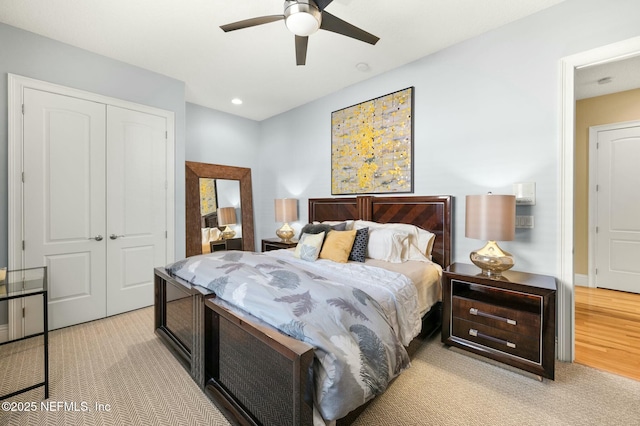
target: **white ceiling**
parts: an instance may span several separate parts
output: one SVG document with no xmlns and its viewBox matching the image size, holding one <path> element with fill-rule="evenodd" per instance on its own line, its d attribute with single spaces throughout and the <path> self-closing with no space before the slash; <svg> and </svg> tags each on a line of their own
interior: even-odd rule
<svg viewBox="0 0 640 426">
<path fill-rule="evenodd" d="M 330 13 L 381 38 L 375 47 L 325 30 L 310 36 L 306 66 L 295 66 L 294 37 L 281 21 L 228 33 L 221 31 L 220 25 L 264 15 L 282 14 L 284 1 L 277 0 L 0 0 L 0 21 L 35 33 L 186 82 L 186 101 L 256 120 L 261 120 L 286 111 L 373 76 L 408 63 L 424 56 L 559 3 L 564 0 L 335 0 L 325 9 Z M 365 73 L 355 68 L 358 63 L 366 63 L 371 68 Z M 233 97 L 242 98 L 243 106 L 231 105 Z"/>
</svg>

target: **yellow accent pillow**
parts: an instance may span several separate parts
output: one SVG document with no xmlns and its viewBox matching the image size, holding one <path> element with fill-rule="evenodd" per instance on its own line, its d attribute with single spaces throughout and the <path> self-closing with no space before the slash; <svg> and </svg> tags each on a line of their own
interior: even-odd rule
<svg viewBox="0 0 640 426">
<path fill-rule="evenodd" d="M 340 263 L 346 263 L 349 257 L 355 238 L 357 232 L 355 229 L 348 231 L 337 231 L 333 230 L 328 233 L 325 239 L 324 245 L 322 247 L 319 258 L 331 260 Z"/>
</svg>

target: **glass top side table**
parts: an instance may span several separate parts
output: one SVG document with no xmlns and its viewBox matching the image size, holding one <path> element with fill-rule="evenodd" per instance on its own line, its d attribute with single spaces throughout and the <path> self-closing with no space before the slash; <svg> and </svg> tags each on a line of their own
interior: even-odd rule
<svg viewBox="0 0 640 426">
<path fill-rule="evenodd" d="M 38 267 L 18 270 L 12 270 L 0 269 L 0 301 L 7 301 L 37 295 L 42 295 L 43 305 L 43 331 L 1 343 L 0 346 L 35 337 L 43 336 L 44 345 L 44 381 L 5 395 L 0 395 L 0 401 L 39 387 L 44 387 L 45 399 L 49 399 L 48 338 L 47 285 L 47 271 L 46 267 Z"/>
</svg>

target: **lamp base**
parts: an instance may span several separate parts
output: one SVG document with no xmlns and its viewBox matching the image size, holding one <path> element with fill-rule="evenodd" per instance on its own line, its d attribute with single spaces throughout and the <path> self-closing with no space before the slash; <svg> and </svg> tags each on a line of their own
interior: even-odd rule
<svg viewBox="0 0 640 426">
<path fill-rule="evenodd" d="M 276 231 L 276 235 L 280 238 L 281 238 L 282 242 L 290 243 L 292 238 L 295 234 L 293 229 L 287 224 L 289 223 L 284 223 L 284 225 Z"/>
<path fill-rule="evenodd" d="M 222 232 L 222 238 L 226 240 L 227 239 L 231 239 L 235 237 L 236 233 L 236 232 L 227 226 L 226 227 Z"/>
<path fill-rule="evenodd" d="M 513 256 L 509 253 L 501 249 L 495 241 L 488 241 L 484 247 L 476 251 L 470 252 L 470 258 L 472 262 L 482 270 L 482 274 L 491 278 L 500 278 L 502 273 L 503 272 L 513 267 L 515 263 Z"/>
</svg>

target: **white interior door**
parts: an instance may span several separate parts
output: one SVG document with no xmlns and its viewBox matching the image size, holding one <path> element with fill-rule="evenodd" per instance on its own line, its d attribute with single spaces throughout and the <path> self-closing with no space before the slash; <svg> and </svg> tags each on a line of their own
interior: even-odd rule
<svg viewBox="0 0 640 426">
<path fill-rule="evenodd" d="M 105 269 L 106 240 L 105 235 L 105 105 L 75 98 L 27 88 L 24 92 L 23 182 L 24 226 L 24 268 L 48 266 L 49 325 L 53 329 L 104 317 L 106 312 Z"/>
<path fill-rule="evenodd" d="M 628 127 L 597 131 L 598 148 L 597 153 L 597 203 L 596 264 L 596 286 L 640 294 L 640 126 Z"/>
<path fill-rule="evenodd" d="M 153 304 L 154 291 L 153 284 L 153 268 L 167 264 L 166 248 L 167 212 L 166 146 L 167 118 L 108 105 L 107 110 L 107 307 L 108 316 Z"/>
</svg>

